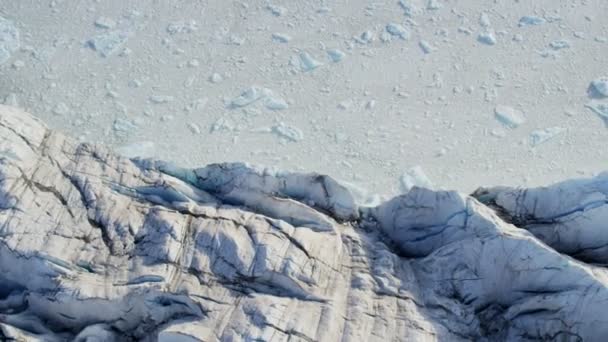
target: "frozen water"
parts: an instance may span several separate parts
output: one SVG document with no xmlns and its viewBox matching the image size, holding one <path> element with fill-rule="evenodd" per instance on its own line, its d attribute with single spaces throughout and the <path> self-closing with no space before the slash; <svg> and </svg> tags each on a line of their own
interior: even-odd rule
<svg viewBox="0 0 608 342">
<path fill-rule="evenodd" d="M 545 19 L 537 16 L 527 15 L 529 16 L 524 16 L 520 18 L 519 22 L 519 26 L 521 27 L 528 26 L 534 26 L 543 24 L 547 21 Z"/>
<path fill-rule="evenodd" d="M 403 26 L 399 24 L 395 23 L 390 23 L 386 25 L 386 31 L 391 34 L 391 35 L 396 36 L 404 40 L 408 39 L 409 37 L 409 31 Z"/>
<path fill-rule="evenodd" d="M 429 189 L 433 189 L 434 185 L 428 177 L 423 170 L 421 166 L 417 165 L 404 172 L 400 178 L 401 190 L 402 193 L 406 193 L 410 191 L 413 187 L 420 187 Z"/>
<path fill-rule="evenodd" d="M 424 40 L 419 41 L 419 45 L 422 50 L 425 54 L 428 54 L 435 50 L 435 48 L 428 42 Z"/>
<path fill-rule="evenodd" d="M 584 105 L 596 114 L 602 119 L 603 119 L 606 126 L 608 127 L 608 102 L 604 101 L 600 101 L 594 100 Z"/>
<path fill-rule="evenodd" d="M 277 42 L 282 43 L 287 43 L 291 41 L 292 37 L 286 34 L 280 33 L 273 33 L 272 35 L 272 39 Z"/>
<path fill-rule="evenodd" d="M 271 90 L 266 88 L 262 88 L 257 86 L 253 86 L 243 91 L 239 96 L 233 99 L 230 103 L 229 107 L 233 109 L 238 108 L 242 108 L 250 105 L 257 101 L 262 100 L 263 104 L 267 109 L 274 110 L 283 110 L 288 108 L 288 104 L 284 99 L 277 95 Z"/>
<path fill-rule="evenodd" d="M 302 71 L 307 72 L 311 71 L 323 65 L 324 64 L 314 58 L 307 52 L 301 52 L 299 56 L 300 62 L 300 66 L 302 70 Z"/>
<path fill-rule="evenodd" d="M 495 45 L 497 41 L 493 31 L 492 30 L 488 30 L 479 34 L 477 40 L 482 43 L 486 45 Z"/>
<path fill-rule="evenodd" d="M 549 45 L 553 50 L 559 50 L 563 49 L 570 48 L 570 42 L 566 40 L 554 40 L 556 41 L 552 41 Z"/>
<path fill-rule="evenodd" d="M 404 10 L 404 14 L 407 16 L 412 17 L 418 15 L 422 13 L 422 7 L 421 0 L 399 0 L 399 3 L 400 7 Z"/>
<path fill-rule="evenodd" d="M 155 144 L 150 141 L 143 141 L 139 142 L 135 142 L 118 147 L 115 151 L 119 154 L 128 158 L 137 158 L 135 157 L 144 158 L 149 158 L 154 157 L 155 153 Z"/>
<path fill-rule="evenodd" d="M 338 49 L 331 49 L 327 51 L 328 56 L 332 62 L 336 63 L 342 61 L 342 60 L 345 56 L 345 53 L 342 51 Z"/>
<path fill-rule="evenodd" d="M 129 32 L 121 30 L 115 30 L 111 31 L 97 35 L 92 38 L 87 42 L 88 46 L 99 53 L 103 57 L 108 57 L 120 50 L 129 38 L 130 34 Z"/>
<path fill-rule="evenodd" d="M 516 128 L 525 123 L 526 121 L 523 112 L 508 106 L 502 105 L 497 105 L 494 110 L 495 116 L 501 123 L 507 127 L 512 128 Z"/>
<path fill-rule="evenodd" d="M 99 17 L 95 22 L 95 26 L 105 29 L 111 29 L 115 27 L 116 25 L 116 21 L 110 18 L 106 17 Z"/>
<path fill-rule="evenodd" d="M 299 128 L 291 126 L 286 125 L 281 122 L 271 128 L 271 131 L 280 137 L 289 141 L 296 142 L 300 141 L 304 139 L 304 134 Z"/>
<path fill-rule="evenodd" d="M 19 32 L 14 25 L 12 21 L 6 19 L 0 16 L 0 65 L 4 63 L 10 59 L 12 53 L 16 51 L 20 46 L 20 37 Z"/>
<path fill-rule="evenodd" d="M 595 91 L 598 96 L 603 97 L 608 97 L 608 77 L 601 77 L 597 79 L 592 81 L 591 84 L 592 89 Z"/>
<path fill-rule="evenodd" d="M 533 148 L 561 134 L 567 130 L 562 127 L 551 127 L 547 128 L 533 131 L 530 135 L 530 143 Z"/>
</svg>

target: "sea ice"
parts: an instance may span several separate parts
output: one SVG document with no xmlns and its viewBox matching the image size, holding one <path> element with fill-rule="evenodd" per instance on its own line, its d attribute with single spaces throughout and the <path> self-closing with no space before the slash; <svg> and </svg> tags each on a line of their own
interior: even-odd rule
<svg viewBox="0 0 608 342">
<path fill-rule="evenodd" d="M 434 51 L 435 49 L 430 43 L 424 40 L 419 41 L 419 45 L 422 50 L 425 54 L 428 54 Z"/>
<path fill-rule="evenodd" d="M 339 62 L 345 57 L 345 53 L 342 51 L 338 49 L 329 49 L 331 50 L 327 50 L 328 57 L 329 57 L 331 61 L 335 63 Z"/>
<path fill-rule="evenodd" d="M 488 45 L 495 45 L 497 41 L 493 32 L 494 31 L 489 30 L 479 34 L 477 40 L 481 43 Z"/>
<path fill-rule="evenodd" d="M 0 16 L 0 65 L 6 62 L 10 58 L 12 53 L 17 50 L 20 46 L 20 39 L 19 32 L 15 26 L 12 21 L 6 19 Z"/>
<path fill-rule="evenodd" d="M 291 41 L 292 37 L 286 34 L 280 33 L 273 33 L 272 36 L 273 41 L 281 43 L 287 43 Z"/>
<path fill-rule="evenodd" d="M 134 158 L 138 157 L 141 158 L 150 158 L 154 156 L 155 152 L 155 144 L 150 141 L 143 141 L 141 142 L 136 142 L 132 143 L 116 148 L 116 152 L 121 155 L 128 158 Z"/>
<path fill-rule="evenodd" d="M 557 40 L 550 42 L 549 45 L 553 50 L 559 50 L 567 48 L 571 47 L 570 46 L 570 42 L 566 40 Z"/>
<path fill-rule="evenodd" d="M 267 109 L 274 110 L 283 110 L 288 108 L 288 104 L 284 99 L 279 96 L 275 95 L 273 91 L 269 89 L 256 86 L 252 86 L 242 92 L 239 96 L 235 98 L 230 102 L 229 107 L 233 109 L 238 108 L 242 108 L 247 106 L 261 99 L 263 104 Z"/>
<path fill-rule="evenodd" d="M 422 9 L 421 11 L 422 6 L 420 2 L 420 0 L 399 0 L 399 3 L 400 7 L 404 10 L 404 14 L 407 16 L 412 17 L 416 15 L 418 15 L 422 13 Z"/>
<path fill-rule="evenodd" d="M 608 102 L 598 101 L 592 101 L 588 103 L 585 106 L 596 114 L 602 119 L 603 119 L 606 126 L 608 127 Z"/>
<path fill-rule="evenodd" d="M 546 21 L 545 19 L 537 16 L 524 16 L 520 18 L 519 22 L 519 26 L 521 27 L 528 26 L 532 26 L 544 24 Z"/>
<path fill-rule="evenodd" d="M 95 51 L 96 51 L 103 57 L 108 57 L 118 51 L 125 44 L 129 37 L 129 32 L 120 30 L 114 30 L 97 35 L 92 38 L 88 40 L 87 45 Z"/>
<path fill-rule="evenodd" d="M 307 52 L 301 52 L 299 56 L 301 69 L 305 72 L 311 71 L 317 68 L 318 67 L 323 65 L 324 64 L 315 59 Z"/>
<path fill-rule="evenodd" d="M 282 16 L 282 15 L 286 14 L 287 10 L 286 8 L 281 6 L 269 4 L 269 5 L 266 6 L 266 9 L 270 11 L 274 16 Z"/>
<path fill-rule="evenodd" d="M 420 187 L 429 189 L 433 189 L 434 185 L 424 172 L 421 166 L 417 165 L 404 172 L 400 178 L 401 189 L 402 193 L 406 193 L 410 191 L 414 187 Z"/>
<path fill-rule="evenodd" d="M 280 137 L 290 141 L 297 142 L 304 138 L 303 132 L 298 128 L 291 126 L 287 126 L 282 122 L 272 127 L 271 131 L 276 134 Z"/>
<path fill-rule="evenodd" d="M 163 104 L 171 102 L 174 100 L 174 97 L 169 95 L 153 95 L 148 98 L 148 99 L 151 103 L 158 104 Z"/>
<path fill-rule="evenodd" d="M 403 26 L 399 24 L 395 23 L 390 23 L 386 25 L 386 31 L 391 34 L 391 35 L 396 36 L 406 41 L 409 37 L 409 33 L 407 29 Z"/>
<path fill-rule="evenodd" d="M 508 106 L 503 105 L 499 105 L 495 107 L 495 116 L 501 123 L 507 127 L 512 128 L 516 128 L 526 122 L 523 112 Z"/>
<path fill-rule="evenodd" d="M 591 84 L 592 89 L 600 96 L 603 97 L 608 97 L 608 77 L 601 77 L 597 79 L 592 81 Z"/>
<path fill-rule="evenodd" d="M 533 131 L 530 135 L 530 145 L 533 147 L 537 146 L 549 140 L 566 131 L 566 129 L 562 127 L 551 127 L 549 128 L 541 129 Z"/>
<path fill-rule="evenodd" d="M 105 29 L 111 29 L 115 27 L 116 25 L 116 21 L 110 18 L 106 17 L 99 17 L 94 23 L 96 27 L 102 28 Z"/>
</svg>

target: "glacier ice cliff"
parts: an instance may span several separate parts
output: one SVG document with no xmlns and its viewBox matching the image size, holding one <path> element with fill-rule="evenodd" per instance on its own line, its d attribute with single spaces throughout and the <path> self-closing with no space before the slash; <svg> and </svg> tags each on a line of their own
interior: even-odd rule
<svg viewBox="0 0 608 342">
<path fill-rule="evenodd" d="M 587 180 L 573 180 L 538 189 L 482 188 L 470 196 L 451 191 L 433 191 L 417 187 L 376 207 L 360 207 L 346 188 L 326 175 L 270 171 L 236 163 L 211 165 L 198 169 L 184 169 L 160 161 L 122 158 L 103 146 L 81 143 L 48 129 L 42 122 L 20 110 L 0 105 L 0 340 L 33 341 L 480 341 L 528 340 L 601 341 L 608 333 L 608 274 L 603 266 L 608 262 L 608 173 Z"/>
</svg>

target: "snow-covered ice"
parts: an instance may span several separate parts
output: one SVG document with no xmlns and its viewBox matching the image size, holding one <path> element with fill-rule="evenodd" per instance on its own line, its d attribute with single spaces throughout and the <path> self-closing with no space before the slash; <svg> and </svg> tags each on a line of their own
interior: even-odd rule
<svg viewBox="0 0 608 342">
<path fill-rule="evenodd" d="M 20 36 L 19 31 L 11 20 L 6 19 L 0 16 L 0 65 L 8 61 L 13 53 L 20 47 Z"/>
<path fill-rule="evenodd" d="M 566 131 L 566 129 L 562 127 L 551 127 L 532 131 L 530 135 L 530 146 L 535 147 L 551 139 L 552 139 Z"/>
<path fill-rule="evenodd" d="M 520 126 L 526 122 L 526 120 L 523 112 L 517 109 L 504 105 L 499 105 L 495 107 L 494 112 L 496 119 L 504 125 L 509 128 L 516 128 Z"/>
</svg>

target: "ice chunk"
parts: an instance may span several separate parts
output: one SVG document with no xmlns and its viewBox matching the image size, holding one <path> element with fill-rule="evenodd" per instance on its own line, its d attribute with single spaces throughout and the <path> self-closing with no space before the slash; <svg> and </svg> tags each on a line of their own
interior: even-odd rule
<svg viewBox="0 0 608 342">
<path fill-rule="evenodd" d="M 239 96 L 233 99 L 230 103 L 230 108 L 239 108 L 247 106 L 255 102 L 264 97 L 264 93 L 263 89 L 256 86 L 252 86 L 243 91 Z"/>
<path fill-rule="evenodd" d="M 552 127 L 533 131 L 530 135 L 530 143 L 532 147 L 537 146 L 549 140 L 566 131 L 566 129 L 561 127 Z"/>
<path fill-rule="evenodd" d="M 425 54 L 428 54 L 435 50 L 435 49 L 431 44 L 424 40 L 419 41 L 419 45 L 422 50 Z"/>
<path fill-rule="evenodd" d="M 274 110 L 283 110 L 288 108 L 288 105 L 286 101 L 282 98 L 278 97 L 271 93 L 263 100 L 264 104 L 264 105 L 267 109 Z"/>
<path fill-rule="evenodd" d="M 409 31 L 403 26 L 399 24 L 395 23 L 390 23 L 386 25 L 386 31 L 390 34 L 394 36 L 396 36 L 406 41 L 409 37 Z"/>
<path fill-rule="evenodd" d="M 53 107 L 52 112 L 57 115 L 64 115 L 68 113 L 69 111 L 69 107 L 63 102 L 59 102 Z"/>
<path fill-rule="evenodd" d="M 115 27 L 117 22 L 112 19 L 107 17 L 99 17 L 94 23 L 96 27 L 102 28 L 105 29 L 111 29 Z"/>
<path fill-rule="evenodd" d="M 423 171 L 422 167 L 417 165 L 404 172 L 400 178 L 401 188 L 402 193 L 406 193 L 410 191 L 414 187 L 420 187 L 429 189 L 433 189 L 434 185 Z"/>
<path fill-rule="evenodd" d="M 195 20 L 191 20 L 187 22 L 183 21 L 179 21 L 173 22 L 168 24 L 166 30 L 170 35 L 174 35 L 180 33 L 190 33 L 198 30 L 198 28 L 197 24 Z"/>
<path fill-rule="evenodd" d="M 526 122 L 523 112 L 508 106 L 503 105 L 499 105 L 495 107 L 495 116 L 501 123 L 507 127 L 512 128 L 516 128 Z"/>
<path fill-rule="evenodd" d="M 305 72 L 311 71 L 324 64 L 321 63 L 321 62 L 313 58 L 310 54 L 306 52 L 302 52 L 299 56 L 301 69 Z"/>
<path fill-rule="evenodd" d="M 17 50 L 20 46 L 20 37 L 19 32 L 15 26 L 12 21 L 6 19 L 0 16 L 0 64 L 2 64 L 9 60 L 13 52 Z"/>
<path fill-rule="evenodd" d="M 209 81 L 212 83 L 216 84 L 221 82 L 222 80 L 223 82 L 223 77 L 218 73 L 214 73 L 209 77 Z"/>
<path fill-rule="evenodd" d="M 273 41 L 281 43 L 288 43 L 290 40 L 291 42 L 292 37 L 286 34 L 278 33 L 273 33 L 272 36 Z"/>
<path fill-rule="evenodd" d="M 494 33 L 492 30 L 488 30 L 479 34 L 477 40 L 481 43 L 488 45 L 495 45 L 497 41 L 496 40 Z"/>
<path fill-rule="evenodd" d="M 331 61 L 335 63 L 339 62 L 345 57 L 345 53 L 343 51 L 336 49 L 331 49 L 326 51 Z"/>
<path fill-rule="evenodd" d="M 420 4 L 420 0 L 399 0 L 399 3 L 400 7 L 404 10 L 404 14 L 407 16 L 412 17 L 416 15 L 418 15 L 422 13 L 422 5 Z"/>
<path fill-rule="evenodd" d="M 96 51 L 103 57 L 107 57 L 117 52 L 125 44 L 131 34 L 127 31 L 119 30 L 115 30 L 113 31 L 109 31 L 102 34 L 97 35 L 87 41 L 87 45 L 95 51 Z"/>
<path fill-rule="evenodd" d="M 603 119 L 606 126 L 608 127 L 608 102 L 598 101 L 591 101 L 584 106 L 588 108 L 596 114 L 602 119 Z"/>
<path fill-rule="evenodd" d="M 210 133 L 220 132 L 225 131 L 236 131 L 234 123 L 230 120 L 226 118 L 222 117 L 217 120 L 212 125 L 210 129 Z"/>
<path fill-rule="evenodd" d="M 138 126 L 136 124 L 129 120 L 123 119 L 116 119 L 113 124 L 113 129 L 116 133 L 121 134 L 128 134 L 132 132 L 133 131 L 137 130 Z"/>
<path fill-rule="evenodd" d="M 115 151 L 121 155 L 130 158 L 134 158 L 138 157 L 143 158 L 152 158 L 155 154 L 155 144 L 150 141 L 144 141 L 140 142 L 136 142 L 125 145 L 118 147 Z"/>
<path fill-rule="evenodd" d="M 163 104 L 171 102 L 174 100 L 174 97 L 169 95 L 153 95 L 148 98 L 151 103 L 158 104 Z"/>
<path fill-rule="evenodd" d="M 280 137 L 290 141 L 297 142 L 304 138 L 303 132 L 299 129 L 295 127 L 287 126 L 282 122 L 272 127 L 271 131 L 276 134 Z"/>
<path fill-rule="evenodd" d="M 189 123 L 187 126 L 190 131 L 194 134 L 200 134 L 201 132 L 200 126 L 195 123 Z"/>
<path fill-rule="evenodd" d="M 553 50 L 559 50 L 571 47 L 569 41 L 565 40 L 554 40 L 556 41 L 552 41 L 549 45 Z"/>
<path fill-rule="evenodd" d="M 266 9 L 270 11 L 274 16 L 281 16 L 287 13 L 287 9 L 284 7 L 270 4 L 266 6 Z"/>
<path fill-rule="evenodd" d="M 488 28 L 492 25 L 491 24 L 488 14 L 486 12 L 482 12 L 480 16 L 479 21 L 480 26 L 485 27 L 483 28 Z"/>
<path fill-rule="evenodd" d="M 597 94 L 594 94 L 600 97 L 608 97 L 608 77 L 601 77 L 597 79 L 592 81 L 590 86 L 593 91 Z"/>
<path fill-rule="evenodd" d="M 427 10 L 437 10 L 441 8 L 442 7 L 438 0 L 428 0 L 427 5 Z"/>
<path fill-rule="evenodd" d="M 519 25 L 520 27 L 529 26 L 534 26 L 543 24 L 547 21 L 545 19 L 537 16 L 522 16 L 519 21 Z"/>
</svg>

